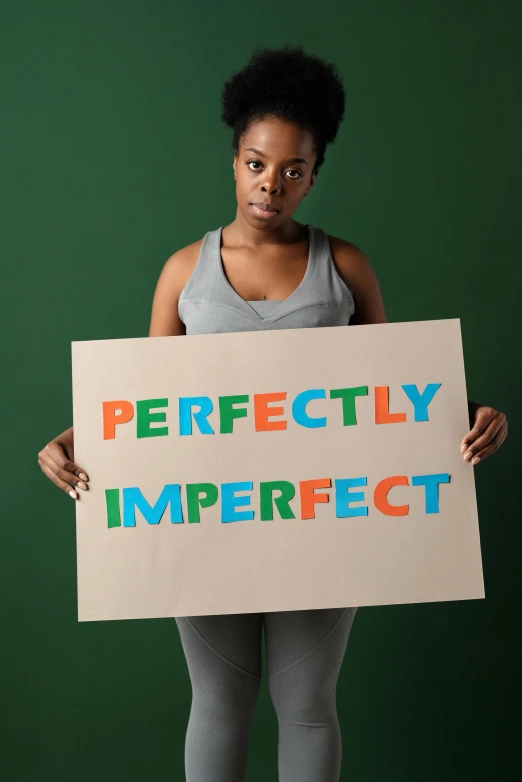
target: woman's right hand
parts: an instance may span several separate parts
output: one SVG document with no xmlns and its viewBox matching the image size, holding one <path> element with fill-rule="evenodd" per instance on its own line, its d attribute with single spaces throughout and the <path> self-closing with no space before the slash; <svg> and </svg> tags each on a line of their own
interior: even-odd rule
<svg viewBox="0 0 522 782">
<path fill-rule="evenodd" d="M 70 427 L 48 443 L 38 454 L 38 462 L 44 474 L 55 484 L 76 500 L 79 494 L 72 487 L 76 486 L 84 490 L 88 489 L 86 483 L 89 479 L 85 471 L 74 462 L 74 440 L 73 427 Z"/>
</svg>

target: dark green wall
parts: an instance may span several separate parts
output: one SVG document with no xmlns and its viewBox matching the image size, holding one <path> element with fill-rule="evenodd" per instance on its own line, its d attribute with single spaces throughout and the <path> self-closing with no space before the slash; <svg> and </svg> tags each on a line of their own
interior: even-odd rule
<svg viewBox="0 0 522 782">
<path fill-rule="evenodd" d="M 42 780 L 77 782 L 183 778 L 183 744 L 192 691 L 174 619 L 78 623 L 76 609 L 76 548 L 74 502 L 42 476 L 36 455 L 46 442 L 72 423 L 70 341 L 147 336 L 154 285 L 168 255 L 235 217 L 235 204 L 230 133 L 220 125 L 220 90 L 225 79 L 247 62 L 254 45 L 296 43 L 337 63 L 348 92 L 346 119 L 315 186 L 295 217 L 358 244 L 371 259 L 381 284 L 389 321 L 461 318 L 469 397 L 507 412 L 511 434 L 499 452 L 475 467 L 486 600 L 365 608 L 359 610 L 339 680 L 338 701 L 344 742 L 342 779 L 346 782 L 429 782 L 513 780 L 520 774 L 519 703 L 514 693 L 520 686 L 520 509 L 515 498 L 521 463 L 515 443 L 519 432 L 521 276 L 520 272 L 521 4 L 516 2 L 392 0 L 250 3 L 234 1 L 179 3 L 154 0 L 69 2 L 0 2 L 1 201 L 3 357 L 2 409 L 4 426 L 2 485 L 1 761 L 7 782 Z M 252 731 L 249 782 L 276 781 L 277 727 L 265 680 Z"/>
</svg>

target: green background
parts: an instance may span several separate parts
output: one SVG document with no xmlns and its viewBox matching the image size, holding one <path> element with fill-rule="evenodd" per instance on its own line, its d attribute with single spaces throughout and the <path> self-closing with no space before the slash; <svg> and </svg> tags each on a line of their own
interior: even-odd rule
<svg viewBox="0 0 522 782">
<path fill-rule="evenodd" d="M 389 321 L 461 318 L 468 396 L 507 413 L 511 435 L 498 452 L 475 467 L 486 600 L 360 608 L 354 624 L 338 684 L 344 782 L 520 779 L 520 515 L 513 484 L 519 480 L 520 317 L 521 61 L 519 52 L 522 6 L 519 2 L 406 1 L 235 2 L 61 2 L 1 2 L 0 45 L 2 186 L 3 451 L 2 512 L 1 770 L 6 780 L 104 781 L 183 778 L 183 746 L 192 693 L 175 619 L 77 623 L 75 503 L 44 477 L 37 463 L 37 451 L 72 422 L 71 341 L 147 336 L 155 283 L 169 254 L 234 219 L 236 205 L 229 131 L 220 124 L 220 93 L 224 80 L 247 62 L 255 45 L 297 44 L 336 63 L 347 90 L 346 118 L 315 185 L 295 216 L 360 245 L 371 261 L 380 282 Z M 248 782 L 272 782 L 277 779 L 277 723 L 264 678 L 251 735 Z"/>
</svg>

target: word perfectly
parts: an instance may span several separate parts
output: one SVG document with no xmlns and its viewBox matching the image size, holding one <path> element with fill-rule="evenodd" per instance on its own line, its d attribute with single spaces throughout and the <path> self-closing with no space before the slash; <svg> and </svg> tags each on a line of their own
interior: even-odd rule
<svg viewBox="0 0 522 782">
<path fill-rule="evenodd" d="M 182 436 L 193 435 L 193 421 L 202 435 L 212 435 L 216 431 L 209 418 L 215 418 L 217 411 L 219 434 L 233 434 L 235 419 L 247 418 L 249 412 L 250 394 L 218 396 L 216 412 L 210 396 L 190 396 L 178 398 L 178 433 Z M 151 427 L 152 423 L 166 423 L 166 412 L 160 409 L 168 407 L 169 398 L 161 398 L 139 400 L 134 404 L 127 400 L 102 401 L 104 440 L 115 439 L 117 428 L 128 424 L 136 417 L 136 438 L 169 436 L 169 425 Z M 274 403 L 287 401 L 287 391 L 253 394 L 253 428 L 255 432 L 286 430 L 285 405 L 268 406 Z M 327 415 L 311 416 L 306 407 L 313 400 L 327 400 L 327 392 L 322 387 L 302 391 L 294 397 L 290 406 L 290 414 L 298 425 L 309 429 L 327 426 Z M 428 383 L 422 392 L 413 384 L 404 384 L 400 386 L 411 406 L 415 423 L 428 421 L 428 409 L 441 383 Z M 368 397 L 368 386 L 330 389 L 328 398 L 341 405 L 343 426 L 357 425 L 356 404 L 358 397 Z M 374 386 L 374 424 L 391 424 L 406 422 L 406 412 L 389 410 L 389 386 Z"/>
</svg>

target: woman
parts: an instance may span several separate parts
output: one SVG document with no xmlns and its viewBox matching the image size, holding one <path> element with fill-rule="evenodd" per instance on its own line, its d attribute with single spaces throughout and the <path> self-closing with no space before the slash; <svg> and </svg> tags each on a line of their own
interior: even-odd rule
<svg viewBox="0 0 522 782">
<path fill-rule="evenodd" d="M 154 295 L 149 336 L 363 324 L 387 322 L 378 282 L 367 257 L 351 242 L 327 235 L 322 229 L 296 222 L 292 216 L 315 182 L 328 144 L 334 141 L 344 113 L 345 93 L 334 67 L 294 46 L 280 49 L 257 49 L 248 65 L 225 83 L 222 95 L 222 119 L 232 130 L 237 202 L 236 218 L 228 225 L 206 233 L 202 239 L 174 253 L 164 265 Z M 260 685 L 262 629 L 265 635 L 269 689 L 279 722 L 279 782 L 338 782 L 341 763 L 341 738 L 336 708 L 336 684 L 356 610 L 355 606 L 345 608 L 176 618 L 192 684 L 193 695 L 185 748 L 186 778 L 189 782 L 230 782 L 245 779 L 250 725 Z M 461 450 L 473 465 L 499 447 L 508 433 L 504 413 L 469 402 L 471 432 L 464 438 Z M 77 498 L 70 485 L 86 490 L 88 477 L 74 461 L 72 427 L 49 443 L 39 454 L 40 468 L 54 483 Z"/>
</svg>

